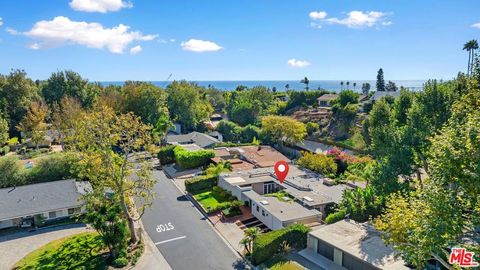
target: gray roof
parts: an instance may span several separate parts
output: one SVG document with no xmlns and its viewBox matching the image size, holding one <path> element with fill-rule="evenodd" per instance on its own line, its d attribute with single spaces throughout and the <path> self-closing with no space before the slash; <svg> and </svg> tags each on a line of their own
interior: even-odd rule
<svg viewBox="0 0 480 270">
<path fill-rule="evenodd" d="M 210 136 L 209 135 L 197 132 L 190 132 L 192 133 L 177 135 L 168 135 L 167 138 L 167 143 L 172 144 L 195 144 L 203 148 L 206 148 L 211 146 L 219 142 L 217 139 Z"/>
<path fill-rule="evenodd" d="M 5 220 L 37 214 L 52 211 L 68 208 L 72 208 L 80 206 L 83 204 L 80 200 L 81 196 L 93 190 L 89 182 L 70 180 L 64 180 L 14 187 L 0 189 L 0 220 Z"/>
<path fill-rule="evenodd" d="M 400 91 L 376 91 L 370 99 L 370 100 L 375 101 L 376 101 L 382 98 L 382 97 L 391 96 L 394 98 L 398 97 L 400 95 Z"/>
</svg>

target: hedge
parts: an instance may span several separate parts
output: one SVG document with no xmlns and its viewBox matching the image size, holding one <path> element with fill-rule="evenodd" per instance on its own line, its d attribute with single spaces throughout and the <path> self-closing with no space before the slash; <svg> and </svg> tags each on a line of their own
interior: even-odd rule
<svg viewBox="0 0 480 270">
<path fill-rule="evenodd" d="M 164 147 L 161 147 L 158 153 L 158 158 L 160 162 L 161 166 L 162 165 L 170 164 L 175 162 L 175 156 L 174 152 L 175 146 L 173 145 L 168 145 Z"/>
<path fill-rule="evenodd" d="M 344 219 L 346 215 L 346 211 L 343 209 L 337 212 L 333 213 L 332 213 L 327 216 L 325 220 L 325 223 L 330 224 L 332 224 Z"/>
<path fill-rule="evenodd" d="M 209 190 L 216 186 L 218 181 L 217 177 L 199 176 L 198 177 L 188 180 L 185 181 L 185 186 L 187 191 L 193 194 L 195 194 Z"/>
<path fill-rule="evenodd" d="M 209 162 L 211 158 L 215 157 L 215 153 L 211 150 L 207 150 L 189 151 L 185 150 L 182 146 L 177 146 L 174 148 L 174 152 L 175 158 L 177 163 L 181 168 L 186 169 L 194 168 L 205 165 Z"/>
<path fill-rule="evenodd" d="M 293 224 L 291 226 L 259 235 L 255 240 L 253 244 L 253 252 L 251 256 L 251 260 L 254 265 L 258 265 L 270 259 L 280 252 L 281 246 L 285 240 L 292 248 L 298 249 L 302 249 L 306 247 L 307 241 L 307 235 L 310 230 L 311 229 L 302 224 Z"/>
</svg>

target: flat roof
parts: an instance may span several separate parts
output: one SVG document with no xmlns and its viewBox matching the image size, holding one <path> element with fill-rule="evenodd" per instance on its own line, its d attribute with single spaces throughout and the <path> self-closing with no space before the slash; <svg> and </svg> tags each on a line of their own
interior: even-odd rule
<svg viewBox="0 0 480 270">
<path fill-rule="evenodd" d="M 281 221 L 289 221 L 307 218 L 310 217 L 321 217 L 321 213 L 316 210 L 310 210 L 304 207 L 297 203 L 293 200 L 286 202 L 281 201 L 275 197 L 266 196 L 260 195 L 254 191 L 250 190 L 243 193 L 245 196 L 254 201 L 273 215 Z M 261 203 L 263 202 L 267 202 L 267 204 Z"/>
<path fill-rule="evenodd" d="M 81 196 L 87 194 L 91 189 L 91 184 L 86 182 L 72 180 L 65 180 L 13 187 L 0 189 L 0 220 L 5 220 L 37 214 L 61 209 L 77 207 L 82 205 Z"/>
<path fill-rule="evenodd" d="M 352 221 L 342 220 L 333 224 L 323 226 L 309 233 L 310 235 L 327 243 L 355 257 L 382 269 L 393 269 L 397 270 L 404 269 L 410 269 L 401 258 L 395 258 L 398 254 L 391 245 L 387 246 L 381 238 L 379 232 L 370 225 L 366 223 L 359 223 Z"/>
</svg>

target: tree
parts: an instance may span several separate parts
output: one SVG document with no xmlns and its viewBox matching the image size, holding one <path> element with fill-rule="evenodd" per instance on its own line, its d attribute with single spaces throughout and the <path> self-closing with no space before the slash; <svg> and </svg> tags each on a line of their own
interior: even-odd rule
<svg viewBox="0 0 480 270">
<path fill-rule="evenodd" d="M 114 202 L 118 200 L 105 198 L 106 194 L 99 193 L 93 194 L 86 197 L 87 202 L 86 207 L 86 213 L 82 220 L 94 228 L 100 235 L 104 244 L 109 248 L 110 257 L 112 261 L 119 257 L 126 257 L 128 244 L 128 237 L 129 233 L 127 224 L 125 220 L 122 216 L 122 207 Z"/>
<path fill-rule="evenodd" d="M 475 51 L 479 47 L 478 44 L 477 40 L 471 40 L 464 44 L 463 50 L 467 50 L 469 54 L 467 68 L 467 76 L 469 76 L 471 75 L 474 61 Z"/>
<path fill-rule="evenodd" d="M 338 104 L 343 107 L 347 105 L 348 104 L 357 104 L 358 102 L 358 100 L 359 94 L 355 92 L 352 90 L 343 90 L 345 91 L 341 91 L 338 96 Z"/>
<path fill-rule="evenodd" d="M 344 82 L 342 80 L 340 84 L 341 84 L 341 90 L 343 90 Z"/>
<path fill-rule="evenodd" d="M 348 81 L 346 82 L 347 90 L 349 88 L 350 82 Z"/>
<path fill-rule="evenodd" d="M 30 138 L 37 148 L 40 142 L 44 139 L 46 130 L 47 130 L 47 125 L 45 121 L 48 113 L 48 108 L 43 102 L 39 101 L 35 101 L 31 103 L 25 116 L 17 127 L 18 130 L 24 132 L 25 136 Z"/>
<path fill-rule="evenodd" d="M 24 184 L 25 180 L 23 173 L 23 167 L 17 157 L 13 156 L 6 156 L 4 157 L 0 157 L 0 171 L 2 172 L 0 175 L 0 188 L 14 187 Z"/>
<path fill-rule="evenodd" d="M 71 96 L 65 96 L 61 99 L 59 104 L 55 103 L 52 107 L 52 113 L 51 117 L 52 125 L 53 129 L 57 132 L 58 136 L 57 136 L 56 140 L 63 145 L 65 138 L 69 136 L 72 132 L 74 128 L 77 121 L 81 121 L 81 116 L 84 111 L 79 101 Z"/>
<path fill-rule="evenodd" d="M 300 83 L 305 84 L 305 90 L 307 90 L 308 92 L 309 88 L 309 84 L 310 82 L 308 78 L 306 77 L 304 77 L 300 82 Z"/>
<path fill-rule="evenodd" d="M 371 87 L 369 83 L 363 83 L 362 86 L 362 92 L 364 95 L 368 95 L 371 88 Z"/>
<path fill-rule="evenodd" d="M 348 189 L 344 191 L 340 204 L 340 208 L 345 210 L 347 214 L 349 214 L 350 218 L 358 222 L 365 222 L 373 218 L 374 218 L 380 214 L 383 206 L 383 198 L 377 195 L 374 190 L 371 186 L 367 186 L 365 189 L 359 188 L 354 189 L 350 190 Z"/>
<path fill-rule="evenodd" d="M 159 136 L 160 142 L 165 139 L 166 141 L 166 138 L 167 134 L 170 129 L 170 128 L 174 127 L 173 123 L 170 119 L 168 115 L 164 114 L 166 115 L 161 115 L 158 119 L 158 120 L 153 131 Z"/>
<path fill-rule="evenodd" d="M 389 92 L 393 92 L 398 91 L 398 88 L 394 82 L 390 81 L 388 81 L 387 85 L 385 87 L 385 91 Z"/>
<path fill-rule="evenodd" d="M 376 91 L 384 91 L 386 90 L 385 85 L 384 77 L 384 73 L 382 68 L 381 67 L 378 71 L 377 76 L 376 87 Z"/>
<path fill-rule="evenodd" d="M 148 150 L 151 143 L 151 127 L 146 125 L 136 116 L 131 113 L 117 115 L 110 107 L 103 107 L 98 110 L 82 114 L 82 120 L 76 123 L 73 134 L 67 139 L 67 143 L 78 156 L 79 160 L 77 169 L 80 177 L 90 180 L 97 190 L 111 189 L 118 198 L 118 204 L 122 207 L 123 216 L 127 221 L 130 233 L 130 241 L 133 245 L 137 242 L 137 238 L 134 227 L 134 221 L 143 215 L 145 208 L 150 205 L 153 198 L 152 189 L 156 181 L 151 177 L 151 164 L 146 159 L 146 155 L 137 153 L 141 150 Z M 137 206 L 133 206 L 132 197 L 139 198 Z"/>
<path fill-rule="evenodd" d="M 61 101 L 64 96 L 69 96 L 78 99 L 83 107 L 91 107 L 95 101 L 100 91 L 100 85 L 90 84 L 77 73 L 69 70 L 65 71 L 60 71 L 53 73 L 41 89 L 42 95 L 47 103 L 50 105 Z"/>
<path fill-rule="evenodd" d="M 167 88 L 168 97 L 167 100 L 168 107 L 170 114 L 172 120 L 181 124 L 183 129 L 188 130 L 193 130 L 203 121 L 208 119 L 213 110 L 204 93 L 204 89 L 193 83 L 189 83 L 185 81 L 173 81 Z"/>
<path fill-rule="evenodd" d="M 1 113 L 0 116 L 0 146 L 1 146 L 7 143 L 9 137 L 8 132 L 9 128 L 8 125 L 8 121 L 2 117 Z"/>
<path fill-rule="evenodd" d="M 140 82 L 135 82 L 127 81 L 123 87 L 124 103 L 123 113 L 131 112 L 140 117 L 145 124 L 156 125 L 161 116 L 168 115 L 167 102 L 167 95 L 164 90 L 150 83 Z"/>
<path fill-rule="evenodd" d="M 285 86 L 285 90 L 288 91 L 290 89 L 290 85 L 287 83 Z"/>
<path fill-rule="evenodd" d="M 356 87 L 357 83 L 355 82 L 353 83 L 354 91 L 356 90 Z"/>
<path fill-rule="evenodd" d="M 312 122 L 308 122 L 306 125 L 307 134 L 310 135 L 311 135 L 319 130 L 319 126 L 318 123 Z"/>
<path fill-rule="evenodd" d="M 258 86 L 244 91 L 231 93 L 227 99 L 226 111 L 230 120 L 238 124 L 243 126 L 251 124 L 256 124 L 259 116 L 266 114 L 268 110 L 274 103 L 275 98 L 272 92 L 267 88 L 262 86 Z"/>
<path fill-rule="evenodd" d="M 262 132 L 269 140 L 280 143 L 294 144 L 302 141 L 306 135 L 306 128 L 304 124 L 292 118 L 285 116 L 265 116 L 262 120 Z"/>
<path fill-rule="evenodd" d="M 9 133 L 10 137 L 14 137 L 19 135 L 18 131 L 16 128 L 27 112 L 27 108 L 29 107 L 32 100 L 36 100 L 39 98 L 38 93 L 38 89 L 34 82 L 27 77 L 26 73 L 22 70 L 13 70 L 10 74 L 4 77 L 1 81 L 3 81 L 0 88 L 0 110 L 3 114 L 5 118 L 9 121 L 8 125 L 10 130 Z M 1 79 L 4 76 L 0 76 Z"/>
<path fill-rule="evenodd" d="M 247 254 L 251 254 L 253 251 L 253 243 L 257 238 L 260 234 L 260 229 L 259 231 L 258 227 L 253 227 L 246 229 L 244 232 L 244 237 L 240 242 L 240 244 L 244 245 Z"/>
</svg>

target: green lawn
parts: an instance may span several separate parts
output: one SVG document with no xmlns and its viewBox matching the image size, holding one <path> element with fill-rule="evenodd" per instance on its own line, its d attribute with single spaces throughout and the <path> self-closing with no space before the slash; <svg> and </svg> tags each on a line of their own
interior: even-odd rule
<svg viewBox="0 0 480 270">
<path fill-rule="evenodd" d="M 272 197 L 276 197 L 279 201 L 284 202 L 292 202 L 292 200 L 293 198 L 286 192 L 282 190 L 274 193 L 266 194 L 263 196 Z M 287 201 L 284 197 L 289 198 Z"/>
<path fill-rule="evenodd" d="M 194 195 L 195 199 L 201 204 L 203 208 L 210 212 L 217 210 L 227 209 L 230 205 L 230 200 L 229 196 L 220 192 L 216 192 L 215 190 L 205 192 Z"/>
<path fill-rule="evenodd" d="M 13 269 L 98 269 L 106 269 L 105 255 L 104 257 L 105 249 L 99 235 L 96 233 L 83 233 L 56 240 L 30 253 L 15 265 Z"/>
<path fill-rule="evenodd" d="M 275 257 L 264 264 L 265 268 L 271 270 L 304 270 L 304 268 L 293 261 L 291 261 L 283 257 L 277 256 Z"/>
</svg>

